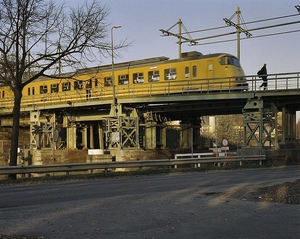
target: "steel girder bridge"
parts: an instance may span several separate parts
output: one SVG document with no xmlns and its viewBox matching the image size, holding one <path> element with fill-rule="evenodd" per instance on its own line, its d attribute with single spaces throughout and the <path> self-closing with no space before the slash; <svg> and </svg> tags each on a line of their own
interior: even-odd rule
<svg viewBox="0 0 300 239">
<path fill-rule="evenodd" d="M 141 134 L 141 126 L 151 126 L 160 125 L 167 121 L 179 120 L 195 125 L 201 123 L 198 118 L 205 116 L 236 114 L 243 114 L 243 140 L 245 148 L 252 147 L 264 148 L 265 147 L 277 148 L 296 140 L 296 111 L 300 111 L 300 72 L 282 74 L 268 75 L 268 89 L 264 91 L 259 88 L 261 81 L 257 76 L 247 76 L 249 91 L 240 91 L 235 89 L 223 91 L 190 92 L 186 90 L 177 94 L 170 94 L 154 95 L 149 92 L 148 96 L 139 97 L 132 90 L 130 95 L 124 96 L 119 96 L 117 86 L 116 91 L 117 104 L 112 104 L 112 99 L 103 99 L 99 96 L 92 97 L 86 101 L 66 100 L 56 101 L 55 104 L 32 105 L 22 108 L 24 115 L 29 114 L 31 135 L 31 148 L 38 148 L 48 145 L 52 147 L 58 136 L 57 130 L 58 126 L 66 130 L 68 148 L 76 148 L 76 133 L 79 128 L 82 133 L 82 140 L 89 143 L 89 148 L 94 148 L 93 127 L 97 126 L 99 138 L 98 147 L 107 149 L 116 148 L 151 148 L 155 142 L 142 142 L 141 137 L 147 137 L 147 130 Z M 282 111 L 282 134 L 279 142 L 277 113 Z M 3 107 L 0 112 L 1 117 L 5 122 L 5 117 L 9 117 L 11 108 Z M 155 140 L 148 136 L 149 141 Z M 153 134 L 149 130 L 148 134 Z"/>
</svg>

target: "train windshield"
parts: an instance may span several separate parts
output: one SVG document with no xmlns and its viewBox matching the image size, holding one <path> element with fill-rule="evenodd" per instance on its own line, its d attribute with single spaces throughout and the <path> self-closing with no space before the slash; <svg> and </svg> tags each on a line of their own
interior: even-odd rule
<svg viewBox="0 0 300 239">
<path fill-rule="evenodd" d="M 238 59 L 239 58 L 237 58 L 233 56 L 224 56 L 222 57 L 221 57 L 219 62 L 220 62 L 221 65 L 232 65 L 237 67 L 241 67 L 240 63 Z"/>
</svg>

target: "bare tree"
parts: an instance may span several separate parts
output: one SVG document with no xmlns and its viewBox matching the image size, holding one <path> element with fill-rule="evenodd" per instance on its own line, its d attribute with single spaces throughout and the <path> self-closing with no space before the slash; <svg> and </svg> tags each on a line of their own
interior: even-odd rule
<svg viewBox="0 0 300 239">
<path fill-rule="evenodd" d="M 85 61 L 97 60 L 108 53 L 110 49 L 110 43 L 106 41 L 109 24 L 106 19 L 109 13 L 109 8 L 105 5 L 101 6 L 97 0 L 92 1 L 90 4 L 86 3 L 76 8 L 68 8 L 63 4 L 58 4 L 51 0 L 0 0 L 0 84 L 4 86 L 9 86 L 14 95 L 12 140 L 11 144 L 10 161 L 11 166 L 17 165 L 17 154 L 19 130 L 20 107 L 23 87 L 41 76 L 54 77 L 53 73 L 58 63 L 70 65 L 71 61 L 73 67 Z M 117 49 L 125 46 L 125 41 L 118 43 Z"/>
</svg>

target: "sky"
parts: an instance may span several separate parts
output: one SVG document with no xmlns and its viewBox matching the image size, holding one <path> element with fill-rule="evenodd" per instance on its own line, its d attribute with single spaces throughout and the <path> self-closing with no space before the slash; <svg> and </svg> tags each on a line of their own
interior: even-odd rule
<svg viewBox="0 0 300 239">
<path fill-rule="evenodd" d="M 241 11 L 242 22 L 248 23 L 242 27 L 249 30 L 256 28 L 291 22 L 300 22 L 300 15 L 295 7 L 300 4 L 300 0 L 201 0 L 98 0 L 111 9 L 107 19 L 111 26 L 118 25 L 123 27 L 114 30 L 114 43 L 127 38 L 132 44 L 127 49 L 120 51 L 115 59 L 115 63 L 161 56 L 165 56 L 173 59 L 178 57 L 178 51 L 177 38 L 172 36 L 162 36 L 161 29 L 177 34 L 179 29 L 176 24 L 180 18 L 187 31 L 192 32 L 190 36 L 194 39 L 226 33 L 235 32 L 235 27 L 228 27 L 210 31 L 198 31 L 205 29 L 217 28 L 226 26 L 224 18 L 230 19 L 233 15 L 232 21 L 236 23 L 237 19 L 234 15 L 238 6 Z M 292 72 L 300 72 L 300 23 L 285 26 L 270 28 L 262 30 L 250 31 L 253 37 L 241 40 L 240 55 L 240 61 L 246 75 L 255 75 L 265 62 L 269 74 Z M 229 53 L 237 56 L 237 49 L 236 34 L 232 34 L 228 37 L 219 37 L 198 43 L 211 43 L 215 41 L 233 39 L 230 42 L 191 46 L 187 43 L 182 44 L 182 52 L 193 51 L 198 51 L 203 54 L 218 53 Z M 93 0 L 65 0 L 66 3 L 75 6 Z M 298 32 L 264 37 L 257 37 L 263 35 L 298 30 Z M 255 23 L 249 22 L 282 17 L 290 15 L 296 16 Z M 95 65 L 112 63 L 110 56 Z M 241 39 L 247 36 L 241 33 Z M 182 33 L 186 32 L 182 28 Z"/>
<path fill-rule="evenodd" d="M 228 1 L 222 0 L 98 0 L 111 9 L 107 19 L 112 25 L 122 25 L 120 29 L 114 29 L 114 43 L 127 38 L 132 43 L 130 47 L 119 52 L 115 59 L 115 63 L 160 56 L 165 56 L 172 59 L 178 57 L 178 51 L 177 38 L 172 36 L 162 36 L 161 29 L 177 34 L 179 29 L 176 24 L 180 18 L 188 32 L 227 26 L 223 18 L 231 18 L 239 7 L 241 11 L 242 20 L 246 23 L 255 21 L 292 15 L 296 16 L 258 23 L 247 24 L 242 28 L 250 29 L 290 22 L 300 21 L 300 15 L 295 7 L 300 4 L 300 0 L 232 0 Z M 241 40 L 240 55 L 241 64 L 244 69 L 246 75 L 254 75 L 266 62 L 269 74 L 287 72 L 300 72 L 300 22 L 289 26 L 269 28 L 264 30 L 250 31 L 253 36 L 247 39 Z M 226 37 L 220 37 L 198 42 L 203 43 L 233 39 L 230 42 L 191 46 L 187 43 L 182 44 L 182 52 L 193 51 L 198 51 L 203 54 L 218 53 L 222 52 L 237 55 L 236 33 Z M 190 33 L 193 39 L 233 32 L 235 31 L 235 27 L 226 27 L 219 30 Z M 299 30 L 294 33 L 263 37 L 257 36 L 268 34 L 290 31 Z M 85 0 L 65 0 L 68 5 L 82 4 Z M 111 60 L 109 57 L 98 64 L 110 64 Z M 235 24 L 237 20 L 235 15 L 232 20 Z M 247 36 L 241 33 L 241 39 Z M 88 3 L 93 0 L 86 0 Z M 186 32 L 182 28 L 182 33 Z"/>
<path fill-rule="evenodd" d="M 158 56 L 166 56 L 172 58 L 178 58 L 178 51 L 177 38 L 172 36 L 162 37 L 159 29 L 169 30 L 180 18 L 188 31 L 193 31 L 226 26 L 223 18 L 230 18 L 236 11 L 238 6 L 240 7 L 242 18 L 246 23 L 264 19 L 280 17 L 289 15 L 298 14 L 298 16 L 263 22 L 259 24 L 246 24 L 247 29 L 251 29 L 263 26 L 267 26 L 287 22 L 300 21 L 300 15 L 294 5 L 300 5 L 300 0 L 232 0 L 228 1 L 220 0 L 109 0 L 102 1 L 109 6 L 111 10 L 109 18 L 113 25 L 122 25 L 121 29 L 115 29 L 114 34 L 115 41 L 128 37 L 128 39 L 133 41 L 132 46 L 120 53 L 122 55 L 114 61 L 119 62 Z M 263 64 L 267 63 L 269 73 L 292 72 L 296 72 L 300 71 L 300 31 L 295 33 L 267 37 L 255 38 L 255 36 L 292 30 L 300 30 L 300 23 L 293 25 L 249 32 L 253 34 L 253 38 L 246 39 L 241 41 L 241 63 L 245 71 L 246 75 L 256 74 Z M 237 44 L 235 40 L 231 42 L 196 46 L 191 46 L 187 43 L 182 45 L 182 51 L 197 51 L 207 54 L 219 52 L 224 52 L 237 55 Z M 194 39 L 236 31 L 234 27 L 230 27 L 213 31 L 200 32 L 191 34 Z M 236 39 L 236 35 L 234 34 L 229 37 L 210 39 L 210 43 L 216 40 Z M 178 28 L 176 24 L 170 31 L 174 33 L 178 33 Z M 232 19 L 233 23 L 237 21 L 236 16 Z M 245 33 L 240 35 L 245 38 Z M 204 43 L 203 40 L 198 43 Z"/>
</svg>

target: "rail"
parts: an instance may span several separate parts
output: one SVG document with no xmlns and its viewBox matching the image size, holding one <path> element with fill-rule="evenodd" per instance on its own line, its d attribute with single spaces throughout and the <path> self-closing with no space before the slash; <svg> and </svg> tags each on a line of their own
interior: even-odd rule
<svg viewBox="0 0 300 239">
<path fill-rule="evenodd" d="M 173 159 L 155 160 L 133 161 L 125 161 L 93 163 L 83 163 L 61 164 L 46 165 L 12 166 L 0 166 L 0 175 L 19 174 L 42 173 L 67 172 L 68 173 L 74 171 L 85 171 L 101 169 L 106 171 L 110 169 L 125 168 L 137 168 L 150 167 L 167 166 L 176 168 L 178 164 L 179 165 L 191 165 L 194 167 L 200 167 L 202 163 L 210 163 L 215 165 L 219 165 L 222 163 L 235 162 L 239 162 L 240 166 L 244 161 L 259 161 L 260 166 L 262 163 L 262 161 L 266 160 L 266 155 L 256 155 L 252 156 L 237 156 L 225 157 L 191 158 Z"/>
</svg>

